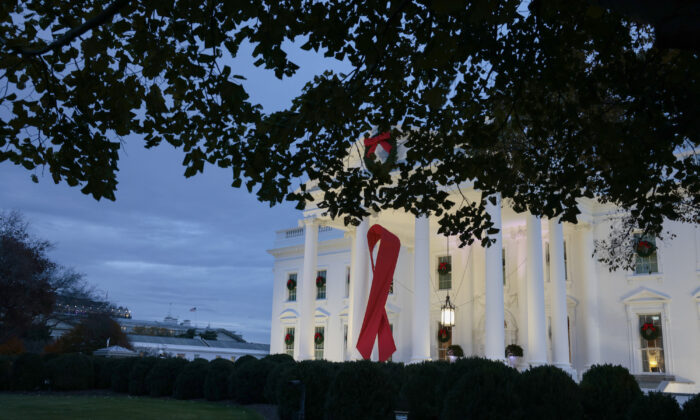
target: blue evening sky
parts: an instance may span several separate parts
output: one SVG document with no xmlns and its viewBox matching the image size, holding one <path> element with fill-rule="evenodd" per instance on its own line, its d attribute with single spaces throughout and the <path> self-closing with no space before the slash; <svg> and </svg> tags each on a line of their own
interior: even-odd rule
<svg viewBox="0 0 700 420">
<path fill-rule="evenodd" d="M 33 234 L 56 243 L 51 255 L 55 261 L 84 273 L 89 283 L 106 293 L 114 303 L 129 307 L 135 319 L 159 320 L 166 316 L 172 302 L 172 315 L 197 322 L 201 326 L 225 327 L 240 332 L 247 341 L 269 343 L 272 289 L 272 257 L 265 252 L 273 245 L 275 230 L 295 227 L 300 214 L 290 203 L 270 208 L 243 189 L 232 189 L 230 171 L 207 165 L 203 174 L 187 179 L 183 175 L 183 153 L 166 144 L 147 151 L 138 137 L 128 137 L 120 156 L 116 202 L 98 201 L 65 184 L 54 184 L 47 170 L 31 172 L 7 162 L 0 164 L 0 210 L 16 209 L 23 213 L 31 224 Z M 289 46 L 290 57 L 302 68 L 293 78 L 280 81 L 271 72 L 251 66 L 252 60 L 236 60 L 232 66 L 234 73 L 247 76 L 245 86 L 254 101 L 263 105 L 267 112 L 287 107 L 293 97 L 297 96 L 306 82 L 327 68 L 349 71 L 348 65 Z M 36 185 L 29 178 L 35 172 L 41 181 Z M 238 57 L 243 57 L 252 50 L 247 46 Z M 193 313 L 189 311 L 192 306 L 198 309 Z"/>
</svg>

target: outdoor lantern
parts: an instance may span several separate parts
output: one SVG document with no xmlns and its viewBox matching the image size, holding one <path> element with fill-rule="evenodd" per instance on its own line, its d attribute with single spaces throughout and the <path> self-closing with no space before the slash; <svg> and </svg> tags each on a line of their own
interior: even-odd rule
<svg viewBox="0 0 700 420">
<path fill-rule="evenodd" d="M 450 302 L 450 298 L 448 293 L 444 304 L 441 308 L 441 324 L 446 327 L 451 327 L 455 325 L 455 306 Z"/>
</svg>

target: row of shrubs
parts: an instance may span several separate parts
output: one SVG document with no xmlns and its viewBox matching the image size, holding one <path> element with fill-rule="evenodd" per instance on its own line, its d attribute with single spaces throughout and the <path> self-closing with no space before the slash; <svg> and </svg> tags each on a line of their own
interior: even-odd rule
<svg viewBox="0 0 700 420">
<path fill-rule="evenodd" d="M 25 354 L 15 358 L 0 359 L 0 389 L 23 390 L 49 389 L 60 390 L 107 389 L 132 395 L 169 396 L 179 399 L 233 400 L 241 404 L 262 403 L 277 404 L 281 419 L 297 418 L 303 393 L 306 419 L 394 419 L 394 411 L 408 411 L 410 419 L 459 418 L 499 419 L 700 419 L 700 395 L 696 395 L 681 408 L 673 397 L 657 393 L 643 394 L 633 376 L 624 367 L 608 365 L 594 366 L 585 373 L 580 384 L 576 384 L 564 371 L 552 366 L 536 367 L 521 373 L 501 363 L 478 358 L 461 359 L 454 363 L 434 362 L 406 365 L 396 363 L 303 361 L 297 362 L 287 355 L 272 355 L 259 360 L 249 356 L 242 357 L 234 363 L 220 358 L 214 361 L 148 358 L 108 359 L 77 354 L 49 356 Z"/>
</svg>

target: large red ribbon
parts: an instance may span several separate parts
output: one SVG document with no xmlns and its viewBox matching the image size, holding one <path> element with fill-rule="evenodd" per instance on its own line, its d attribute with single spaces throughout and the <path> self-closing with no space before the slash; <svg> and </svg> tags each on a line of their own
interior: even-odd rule
<svg viewBox="0 0 700 420">
<path fill-rule="evenodd" d="M 376 336 L 378 340 L 379 361 L 385 361 L 389 359 L 396 349 L 385 308 L 400 250 L 400 239 L 380 225 L 376 224 L 369 229 L 367 237 L 373 274 L 373 279 L 363 322 L 356 347 L 365 360 L 370 358 Z M 377 254 L 377 262 L 376 267 L 372 254 L 373 248 L 379 240 L 381 242 Z"/>
<path fill-rule="evenodd" d="M 364 139 L 364 144 L 367 149 L 366 156 L 369 157 L 371 153 L 375 153 L 377 146 L 381 145 L 388 154 L 391 150 L 392 146 L 387 140 L 390 138 L 390 132 L 386 132 L 373 137 Z"/>
</svg>

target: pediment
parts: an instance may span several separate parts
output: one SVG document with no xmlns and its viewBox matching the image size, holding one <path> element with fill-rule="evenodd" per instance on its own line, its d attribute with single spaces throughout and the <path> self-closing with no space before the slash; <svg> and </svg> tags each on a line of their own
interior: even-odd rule
<svg viewBox="0 0 700 420">
<path fill-rule="evenodd" d="M 339 317 L 343 318 L 347 318 L 349 314 L 349 307 L 346 305 L 339 313 Z"/>
<path fill-rule="evenodd" d="M 315 310 L 315 318 L 327 318 L 330 316 L 330 312 L 329 312 L 323 308 L 319 307 L 318 306 Z"/>
<path fill-rule="evenodd" d="M 622 302 L 627 305 L 634 304 L 663 303 L 671 300 L 670 296 L 661 292 L 650 289 L 646 287 L 641 287 L 631 292 L 622 298 Z"/>
<path fill-rule="evenodd" d="M 293 309 L 289 308 L 287 308 L 280 313 L 279 318 L 283 320 L 286 319 L 295 319 L 299 317 L 299 315 L 297 311 Z"/>
</svg>

